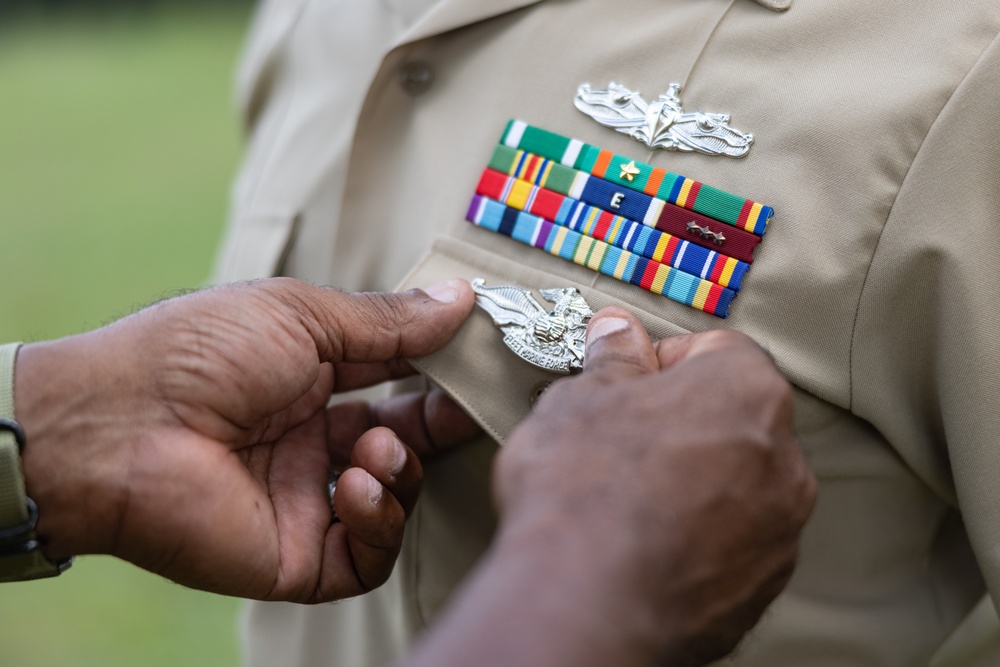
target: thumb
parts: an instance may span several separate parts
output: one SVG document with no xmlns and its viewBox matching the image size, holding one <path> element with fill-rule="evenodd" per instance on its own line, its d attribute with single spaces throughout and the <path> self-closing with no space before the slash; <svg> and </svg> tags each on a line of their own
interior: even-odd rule
<svg viewBox="0 0 1000 667">
<path fill-rule="evenodd" d="M 290 281 L 278 288 L 291 292 L 283 295 L 303 313 L 309 315 L 303 319 L 315 341 L 322 362 L 371 362 L 424 356 L 436 351 L 450 341 L 470 313 L 474 303 L 474 294 L 466 280 L 454 279 L 428 287 L 424 290 L 415 289 L 402 293 L 352 293 Z"/>
<path fill-rule="evenodd" d="M 595 314 L 588 325 L 584 369 L 584 373 L 609 372 L 618 375 L 637 375 L 658 370 L 659 364 L 650 339 L 639 321 L 625 309 L 618 307 L 607 307 Z"/>
</svg>

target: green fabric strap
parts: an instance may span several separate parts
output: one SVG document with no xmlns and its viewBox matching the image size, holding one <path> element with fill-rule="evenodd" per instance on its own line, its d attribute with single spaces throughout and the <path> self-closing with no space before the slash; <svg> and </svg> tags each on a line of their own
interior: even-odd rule
<svg viewBox="0 0 1000 667">
<path fill-rule="evenodd" d="M 28 519 L 25 490 L 19 448 L 12 433 L 0 430 L 0 529 L 16 528 Z M 61 564 L 50 562 L 38 548 L 20 553 L 7 553 L 3 551 L 5 545 L 0 545 L 0 582 L 9 582 L 56 576 L 68 566 L 68 562 Z M 15 361 L 21 343 L 0 345 L 0 418 L 15 419 L 13 394 Z"/>
<path fill-rule="evenodd" d="M 25 493 L 23 477 L 21 473 L 20 454 L 13 434 L 7 431 L 0 431 L 0 528 L 12 527 L 24 522 L 28 517 L 25 501 Z M 20 343 L 0 345 L 0 417 L 14 420 L 13 385 L 14 364 Z"/>
</svg>

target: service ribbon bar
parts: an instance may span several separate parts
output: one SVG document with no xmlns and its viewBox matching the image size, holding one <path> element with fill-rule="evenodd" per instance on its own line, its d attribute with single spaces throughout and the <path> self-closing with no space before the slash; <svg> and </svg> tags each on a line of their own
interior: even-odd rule
<svg viewBox="0 0 1000 667">
<path fill-rule="evenodd" d="M 502 145 L 539 155 L 550 160 L 558 161 L 561 165 L 582 171 L 627 188 L 699 213 L 761 236 L 765 233 L 774 211 L 771 207 L 734 195 L 693 180 L 570 138 L 531 126 L 522 121 L 513 120 L 508 123 L 501 140 Z"/>
<path fill-rule="evenodd" d="M 723 318 L 727 316 L 729 305 L 737 292 L 733 290 L 596 239 L 478 194 L 473 197 L 466 218 L 475 225 L 491 230 L 622 281 L 639 286 L 652 292 Z"/>
<path fill-rule="evenodd" d="M 738 291 L 749 264 L 652 228 L 635 221 L 488 168 L 483 173 L 477 188 L 477 194 L 540 217 L 546 220 L 649 259 L 669 265 L 681 271 Z"/>
<path fill-rule="evenodd" d="M 710 250 L 718 251 L 748 264 L 753 263 L 753 251 L 761 241 L 761 237 L 738 228 L 721 223 L 710 217 L 682 208 L 658 198 L 630 190 L 625 190 L 609 181 L 520 149 L 515 149 L 501 144 L 495 147 L 488 166 L 492 169 L 533 185 L 545 188 L 605 210 L 609 210 L 662 232 L 689 240 Z"/>
</svg>

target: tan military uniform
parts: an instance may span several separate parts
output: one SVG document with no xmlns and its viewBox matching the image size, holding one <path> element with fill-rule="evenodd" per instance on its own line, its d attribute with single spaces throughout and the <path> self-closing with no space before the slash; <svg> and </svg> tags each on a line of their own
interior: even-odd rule
<svg viewBox="0 0 1000 667">
<path fill-rule="evenodd" d="M 455 275 L 529 287 L 577 286 L 594 307 L 620 303 L 636 311 L 654 337 L 727 326 L 745 332 L 767 347 L 797 389 L 797 431 L 820 480 L 820 502 L 804 537 L 800 567 L 789 588 L 732 660 L 736 665 L 986 665 L 995 619 L 984 592 L 1000 593 L 1000 343 L 1000 313 L 994 277 L 999 264 L 1000 88 L 1000 2 L 825 2 L 821 0 L 441 0 L 437 3 L 367 2 L 346 9 L 336 0 L 277 0 L 264 5 L 249 46 L 241 87 L 252 138 L 217 276 L 225 280 L 282 273 L 357 289 L 381 289 L 419 285 Z M 514 117 L 773 206 L 777 214 L 725 321 L 464 222 L 464 215 L 478 178 L 507 120 Z M 484 441 L 428 466 L 427 484 L 392 581 L 373 595 L 333 606 L 253 605 L 246 629 L 250 665 L 376 665 L 397 654 L 432 619 L 488 540 L 493 523 L 486 484 L 492 444 Z M 572 106 L 576 85 L 615 80 L 653 98 L 678 81 L 686 109 L 732 113 L 732 126 L 755 134 L 755 145 L 744 160 L 655 151 L 593 122 Z M 529 411 L 529 394 L 547 376 L 509 353 L 485 313 L 477 313 L 448 349 L 420 363 L 426 374 L 451 392 L 499 440 Z M 690 405 L 708 420 L 727 406 L 695 393 Z M 615 537 L 595 534 L 594 549 Z"/>
</svg>

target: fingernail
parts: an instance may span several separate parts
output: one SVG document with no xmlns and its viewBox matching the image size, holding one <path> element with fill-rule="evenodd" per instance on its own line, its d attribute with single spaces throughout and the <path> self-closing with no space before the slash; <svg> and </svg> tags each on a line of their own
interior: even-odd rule
<svg viewBox="0 0 1000 667">
<path fill-rule="evenodd" d="M 398 440 L 395 440 L 394 445 L 394 449 L 392 455 L 392 460 L 389 472 L 389 476 L 394 482 L 398 473 L 402 472 L 407 460 L 407 455 L 406 450 L 402 443 Z"/>
<path fill-rule="evenodd" d="M 383 493 L 383 486 L 378 480 L 373 477 L 369 476 L 368 481 L 368 498 L 370 503 L 373 507 L 378 505 Z"/>
<path fill-rule="evenodd" d="M 444 303 L 452 303 L 456 301 L 458 297 L 457 283 L 453 280 L 436 283 L 424 289 L 424 292 L 434 300 Z"/>
<path fill-rule="evenodd" d="M 628 328 L 630 324 L 629 320 L 618 317 L 604 317 L 591 324 L 588 331 L 587 342 L 588 347 L 601 338 Z"/>
</svg>

